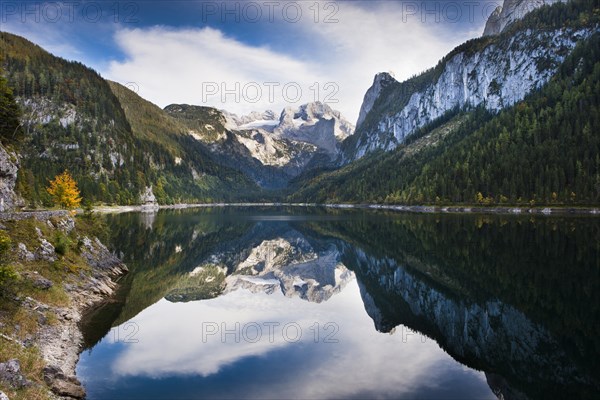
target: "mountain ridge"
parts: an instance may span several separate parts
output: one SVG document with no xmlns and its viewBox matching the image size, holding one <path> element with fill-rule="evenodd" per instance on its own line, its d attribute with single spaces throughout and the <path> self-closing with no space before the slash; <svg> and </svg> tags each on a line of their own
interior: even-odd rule
<svg viewBox="0 0 600 400">
<path fill-rule="evenodd" d="M 286 187 L 289 181 L 306 170 L 326 165 L 332 165 L 338 157 L 343 140 L 353 133 L 354 127 L 339 112 L 320 102 L 313 102 L 294 107 L 285 107 L 278 119 L 273 111 L 255 112 L 240 116 L 221 110 L 212 109 L 201 106 L 171 104 L 164 109 L 167 113 L 185 124 L 189 129 L 189 134 L 208 147 L 215 161 L 239 170 L 247 174 L 260 186 L 266 189 L 277 189 Z M 208 112 L 214 122 L 204 124 Z"/>
<path fill-rule="evenodd" d="M 598 29 L 598 18 L 593 13 L 594 7 L 584 2 L 571 1 L 537 9 L 511 24 L 500 35 L 488 36 L 468 41 L 454 49 L 433 68 L 404 82 L 399 82 L 386 74 L 377 75 L 371 88 L 367 91 L 354 137 L 345 143 L 340 164 L 346 164 L 378 149 L 386 151 L 393 150 L 413 132 L 456 108 L 484 106 L 491 111 L 498 111 L 519 101 L 532 91 L 538 89 L 556 73 L 558 66 L 572 50 L 577 42 L 588 37 Z M 591 21 L 580 21 L 574 10 L 586 11 L 591 17 Z M 525 28 L 533 24 L 541 26 L 535 30 Z"/>
<path fill-rule="evenodd" d="M 406 142 L 389 152 L 378 151 L 337 170 L 303 178 L 294 182 L 294 192 L 290 194 L 289 200 L 323 203 L 336 203 L 449 204 L 486 205 L 498 204 L 515 205 L 591 205 L 600 202 L 600 165 L 596 161 L 600 154 L 600 137 L 594 133 L 600 130 L 599 111 L 600 53 L 598 53 L 600 33 L 596 33 L 587 40 L 580 42 L 559 68 L 559 72 L 541 89 L 530 94 L 522 101 L 497 113 L 491 113 L 481 106 L 473 110 L 456 110 L 415 132 Z"/>
<path fill-rule="evenodd" d="M 522 18 L 530 12 L 540 7 L 548 5 L 552 5 L 559 2 L 566 2 L 570 0 L 504 0 L 503 4 L 497 7 L 487 20 L 483 34 L 483 36 L 497 35 L 503 32 L 504 29 L 512 23 Z"/>
<path fill-rule="evenodd" d="M 577 145 L 565 152 L 577 157 L 564 167 L 566 172 L 555 171 L 555 165 L 546 165 L 534 184 L 524 182 L 531 176 L 509 185 L 512 174 L 503 166 L 479 165 L 489 175 L 473 178 L 469 160 L 483 152 L 478 146 L 470 156 L 459 151 L 457 164 L 464 163 L 471 181 L 446 177 L 465 186 L 460 194 L 438 179 L 459 167 L 439 171 L 435 190 L 427 174 L 436 159 L 445 159 L 468 133 L 487 132 L 486 124 L 502 120 L 508 127 L 514 124 L 496 116 L 507 110 L 516 114 L 515 105 L 531 110 L 529 97 L 549 86 L 558 87 L 552 79 L 566 67 L 575 78 L 572 55 L 579 44 L 589 42 L 600 26 L 600 10 L 594 3 L 575 0 L 550 5 L 540 0 L 532 12 L 508 22 L 499 34 L 470 40 L 451 51 L 434 67 L 401 83 L 388 73 L 377 74 L 364 97 L 356 127 L 329 106 L 318 102 L 285 108 L 279 115 L 269 110 L 240 116 L 209 107 L 173 104 L 161 109 L 119 84 L 104 80 L 99 74 L 80 63 L 62 60 L 21 37 L 0 32 L 0 49 L 9 85 L 14 87 L 14 97 L 23 109 L 21 120 L 25 134 L 19 150 L 20 167 L 14 187 L 31 206 L 50 205 L 50 199 L 44 188 L 47 180 L 67 168 L 73 173 L 86 200 L 116 204 L 138 204 L 149 187 L 159 203 L 280 200 L 315 201 L 428 202 L 540 202 L 574 203 L 597 199 L 592 189 L 596 169 Z M 569 125 L 556 127 L 570 141 L 583 134 L 592 147 L 594 121 L 586 116 L 570 115 Z M 505 0 L 505 11 L 524 6 L 522 1 Z M 382 181 L 363 183 L 367 169 Z M 534 95 L 536 109 L 528 118 L 540 118 L 542 112 Z M 502 183 L 493 171 L 504 168 L 507 175 Z M 568 99 L 551 95 L 555 102 L 568 105 Z M 509 156 L 500 151 L 489 156 L 495 159 Z M 404 170 L 381 171 L 384 165 Z M 409 188 L 417 177 L 420 187 Z M 593 114 L 594 105 L 582 104 Z M 497 141 L 486 133 L 486 140 Z M 522 164 L 517 157 L 512 164 Z"/>
</svg>

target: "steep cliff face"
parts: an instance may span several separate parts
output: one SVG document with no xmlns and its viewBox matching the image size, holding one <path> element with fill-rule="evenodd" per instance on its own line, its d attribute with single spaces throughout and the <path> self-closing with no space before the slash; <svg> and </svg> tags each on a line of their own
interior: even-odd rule
<svg viewBox="0 0 600 400">
<path fill-rule="evenodd" d="M 344 141 L 340 164 L 349 163 L 377 150 L 389 151 L 401 144 L 408 135 L 447 114 L 461 109 L 482 106 L 491 111 L 499 111 L 522 100 L 529 94 L 545 85 L 556 73 L 560 65 L 578 44 L 599 30 L 593 5 L 583 2 L 572 2 L 567 5 L 558 0 L 507 0 L 491 15 L 484 37 L 471 40 L 456 48 L 440 61 L 437 66 L 406 81 L 399 82 L 387 74 L 378 74 L 364 98 L 355 134 Z"/>
<path fill-rule="evenodd" d="M 500 34 L 508 25 L 524 17 L 525 15 L 534 10 L 545 5 L 551 5 L 558 2 L 565 2 L 569 0 L 505 0 L 502 6 L 497 7 L 490 16 L 486 24 L 484 31 L 483 36 L 487 36 Z"/>
<path fill-rule="evenodd" d="M 14 191 L 17 177 L 18 166 L 16 161 L 6 150 L 0 143 L 0 212 L 9 211 L 17 204 L 17 197 Z"/>
<path fill-rule="evenodd" d="M 367 91 L 364 97 L 359 114 L 356 126 L 360 126 L 364 121 L 367 115 L 371 110 L 375 102 L 381 93 L 383 89 L 384 89 L 396 81 L 393 76 L 387 73 L 380 73 L 375 76 L 374 81 L 372 85 Z"/>
<path fill-rule="evenodd" d="M 437 67 L 414 79 L 402 83 L 391 81 L 389 75 L 377 78 L 365 97 L 355 137 L 349 139 L 343 155 L 343 162 L 350 162 L 376 150 L 388 151 L 397 147 L 411 133 L 453 110 L 467 106 L 472 107 L 483 105 L 489 110 L 498 111 L 521 100 L 529 93 L 545 84 L 556 72 L 560 64 L 580 40 L 587 38 L 597 29 L 591 27 L 587 29 L 558 29 L 550 31 L 536 31 L 529 29 L 518 32 L 511 37 L 504 37 L 500 40 L 480 40 L 467 43 L 454 51 Z"/>
</svg>

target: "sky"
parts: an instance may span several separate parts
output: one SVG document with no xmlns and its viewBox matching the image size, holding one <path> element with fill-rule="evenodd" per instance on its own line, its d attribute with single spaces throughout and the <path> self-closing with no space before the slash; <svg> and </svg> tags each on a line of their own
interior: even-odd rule
<svg viewBox="0 0 600 400">
<path fill-rule="evenodd" d="M 151 0 L 139 1 L 102 1 L 72 0 L 61 2 L 1 0 L 0 5 L 0 30 L 23 36 L 58 56 L 83 63 L 99 72 L 102 76 L 125 85 L 161 108 L 174 103 L 182 103 L 211 106 L 239 114 L 270 109 L 278 113 L 285 107 L 295 107 L 311 101 L 321 101 L 340 111 L 351 123 L 356 121 L 364 95 L 378 72 L 389 72 L 401 81 L 432 67 L 447 53 L 464 41 L 481 35 L 487 18 L 503 0 L 461 1 L 314 1 L 286 1 L 276 0 L 254 1 Z"/>
</svg>

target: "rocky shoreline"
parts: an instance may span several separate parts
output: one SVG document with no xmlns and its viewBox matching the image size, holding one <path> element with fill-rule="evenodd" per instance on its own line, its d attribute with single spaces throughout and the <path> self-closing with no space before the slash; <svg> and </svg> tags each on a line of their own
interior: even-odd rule
<svg viewBox="0 0 600 400">
<path fill-rule="evenodd" d="M 87 264 L 85 272 L 81 271 L 73 275 L 69 282 L 53 282 L 43 277 L 36 272 L 20 272 L 21 277 L 42 290 L 61 284 L 69 304 L 63 307 L 52 306 L 29 297 L 18 297 L 14 299 L 24 311 L 38 317 L 38 330 L 23 341 L 5 334 L 0 340 L 9 340 L 19 344 L 22 348 L 37 347 L 44 361 L 43 380 L 52 393 L 48 397 L 60 399 L 85 398 L 85 391 L 76 376 L 76 367 L 80 353 L 83 349 L 83 335 L 78 324 L 87 310 L 98 306 L 112 295 L 117 287 L 119 278 L 128 272 L 127 267 L 96 238 L 91 239 L 82 234 L 79 252 L 83 263 Z M 34 218 L 65 232 L 75 229 L 75 221 L 68 213 L 51 211 L 36 213 L 13 213 L 0 215 L 0 222 L 5 223 L 30 218 Z M 19 259 L 24 262 L 33 260 L 46 261 L 49 265 L 56 259 L 54 247 L 40 235 L 37 228 L 41 248 L 30 252 L 22 242 L 18 244 Z M 5 383 L 15 376 L 24 380 L 22 385 L 10 385 L 16 389 L 34 384 L 19 374 L 19 361 L 15 359 L 0 365 L 0 371 L 3 365 L 11 368 L 4 378 Z M 52 324 L 48 320 L 48 316 L 52 316 Z M 45 246 L 45 251 L 39 250 Z"/>
<path fill-rule="evenodd" d="M 386 210 L 402 212 L 419 213 L 463 213 L 496 214 L 511 214 L 515 215 L 526 214 L 551 215 L 600 215 L 600 208 L 574 207 L 533 207 L 511 206 L 492 206 L 488 207 L 478 206 L 418 206 L 396 205 L 360 204 L 327 204 L 322 205 L 329 208 L 346 209 L 367 209 Z"/>
<path fill-rule="evenodd" d="M 44 358 L 48 364 L 44 372 L 44 379 L 56 395 L 74 398 L 85 398 L 85 391 L 76 377 L 76 365 L 79 359 L 79 355 L 83 348 L 83 338 L 79 323 L 84 313 L 91 308 L 99 305 L 113 294 L 117 286 L 117 279 L 127 272 L 127 267 L 97 239 L 93 240 L 88 239 L 84 244 L 86 249 L 83 254 L 92 268 L 93 274 L 83 277 L 79 285 L 65 285 L 65 289 L 69 296 L 71 307 L 56 310 L 60 323 L 55 326 L 47 326 L 41 330 L 38 344 Z"/>
</svg>

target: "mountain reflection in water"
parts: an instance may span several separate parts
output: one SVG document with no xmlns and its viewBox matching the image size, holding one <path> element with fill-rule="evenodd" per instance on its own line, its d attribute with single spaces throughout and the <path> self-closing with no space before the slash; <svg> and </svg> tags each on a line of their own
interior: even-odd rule
<svg viewBox="0 0 600 400">
<path fill-rule="evenodd" d="M 316 208 L 248 209 L 225 208 L 107 216 L 114 246 L 131 268 L 115 301 L 87 316 L 84 325 L 89 351 L 83 354 L 78 370 L 91 398 L 107 398 L 231 398 L 495 398 L 595 398 L 598 394 L 598 312 L 600 219 L 455 215 L 414 215 L 348 210 L 325 210 Z"/>
</svg>

